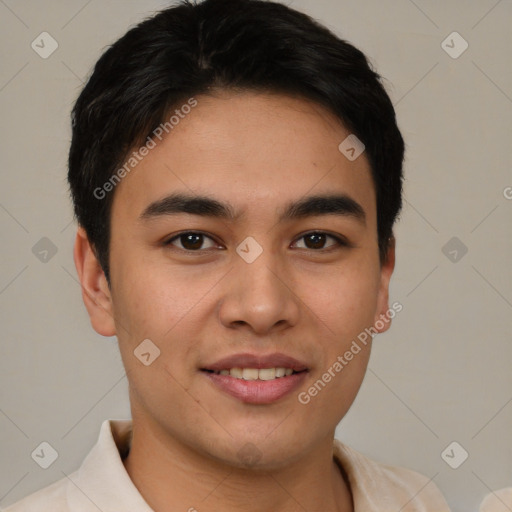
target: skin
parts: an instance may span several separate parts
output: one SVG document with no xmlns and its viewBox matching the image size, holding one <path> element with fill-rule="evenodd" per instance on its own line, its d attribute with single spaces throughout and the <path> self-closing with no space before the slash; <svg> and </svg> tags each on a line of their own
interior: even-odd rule
<svg viewBox="0 0 512 512">
<path fill-rule="evenodd" d="M 371 342 L 305 406 L 298 401 L 297 393 L 308 389 L 350 346 L 354 339 L 389 310 L 388 289 L 395 262 L 394 238 L 384 265 L 379 261 L 375 191 L 365 153 L 351 163 L 337 148 L 349 133 L 330 112 L 306 100 L 276 94 L 223 91 L 211 96 L 197 96 L 198 105 L 116 187 L 112 208 L 110 257 L 111 283 L 109 287 L 83 229 L 78 230 L 75 247 L 75 261 L 93 328 L 104 336 L 117 335 L 128 380 L 133 422 L 133 436 L 130 454 L 124 461 L 126 470 L 146 501 L 157 512 L 172 510 L 247 511 L 353 511 L 350 488 L 331 455 L 335 429 L 355 399 L 367 368 Z M 225 356 L 242 352 L 272 353 L 278 350 L 308 363 L 307 379 L 299 390 L 269 405 L 246 404 L 218 390 L 198 369 Z M 245 215 L 233 221 L 181 213 L 143 220 L 138 218 L 149 204 L 173 192 L 204 194 L 230 204 Z M 323 215 L 278 223 L 278 216 L 285 204 L 309 194 L 346 193 L 362 206 L 366 214 L 366 225 L 349 216 Z M 264 248 L 262 254 L 250 265 L 235 252 L 237 246 L 250 235 Z M 160 349 L 160 357 L 146 367 L 134 355 L 134 349 L 147 337 Z M 178 238 L 167 247 L 163 242 L 186 230 L 207 232 L 200 254 Z M 340 246 L 328 236 L 318 249 L 302 235 L 314 229 L 345 237 L 351 246 Z M 238 453 L 244 447 L 257 453 L 256 461 L 244 462 Z M 380 333 L 390 328 L 387 321 Z"/>
</svg>

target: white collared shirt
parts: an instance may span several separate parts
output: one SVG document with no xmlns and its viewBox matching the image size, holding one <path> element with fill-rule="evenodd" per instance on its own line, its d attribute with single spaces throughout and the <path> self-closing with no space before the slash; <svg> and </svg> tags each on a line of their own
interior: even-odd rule
<svg viewBox="0 0 512 512">
<path fill-rule="evenodd" d="M 153 512 L 131 480 L 123 464 L 123 459 L 128 453 L 132 427 L 132 420 L 110 420 L 102 422 L 98 441 L 86 457 L 78 470 L 47 487 L 33 493 L 7 508 L 5 512 Z M 353 497 L 355 512 L 451 512 L 435 484 L 424 476 L 407 469 L 379 464 L 335 439 L 333 447 L 334 459 L 343 469 L 348 477 Z"/>
</svg>

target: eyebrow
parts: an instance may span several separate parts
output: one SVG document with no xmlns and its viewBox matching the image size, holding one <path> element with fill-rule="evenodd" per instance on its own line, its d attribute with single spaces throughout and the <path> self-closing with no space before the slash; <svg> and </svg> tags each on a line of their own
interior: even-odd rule
<svg viewBox="0 0 512 512">
<path fill-rule="evenodd" d="M 238 220 L 244 216 L 243 212 L 236 212 L 232 205 L 225 203 L 204 195 L 193 195 L 182 193 L 173 193 L 150 204 L 142 213 L 139 218 L 143 220 L 147 220 L 165 216 L 180 214 L 184 213 L 206 217 L 219 218 L 232 221 Z M 292 201 L 286 204 L 279 218 L 279 222 L 305 218 L 310 216 L 331 215 L 346 217 L 351 217 L 363 225 L 366 225 L 366 217 L 365 210 L 356 200 L 345 194 L 326 194 L 309 196 L 296 201 Z"/>
</svg>

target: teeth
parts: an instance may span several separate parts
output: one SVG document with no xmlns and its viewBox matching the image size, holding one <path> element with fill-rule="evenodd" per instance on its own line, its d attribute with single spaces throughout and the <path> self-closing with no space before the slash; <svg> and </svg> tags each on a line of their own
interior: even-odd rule
<svg viewBox="0 0 512 512">
<path fill-rule="evenodd" d="M 275 377 L 280 378 L 280 377 L 284 377 L 286 373 L 286 369 L 284 368 L 276 368 L 275 371 Z"/>
<path fill-rule="evenodd" d="M 242 370 L 242 378 L 245 380 L 254 380 L 258 379 L 259 375 L 259 371 L 260 370 L 256 369 L 247 368 Z"/>
<path fill-rule="evenodd" d="M 222 375 L 229 375 L 232 377 L 249 381 L 258 380 L 266 381 L 292 375 L 293 369 L 289 368 L 280 367 L 276 368 L 267 368 L 263 369 L 249 368 L 237 368 L 225 369 L 215 373 Z"/>
<path fill-rule="evenodd" d="M 275 378 L 276 376 L 276 369 L 274 368 L 271 368 L 267 369 L 260 369 L 258 373 L 258 376 L 260 380 L 271 380 Z"/>
<path fill-rule="evenodd" d="M 241 379 L 243 378 L 243 370 L 239 368 L 232 368 L 230 371 L 230 375 L 233 377 Z"/>
</svg>

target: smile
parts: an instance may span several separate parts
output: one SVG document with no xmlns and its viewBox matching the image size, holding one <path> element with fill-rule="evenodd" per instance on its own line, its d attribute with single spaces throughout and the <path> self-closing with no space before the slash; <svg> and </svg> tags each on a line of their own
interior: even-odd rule
<svg viewBox="0 0 512 512">
<path fill-rule="evenodd" d="M 228 375 L 234 378 L 249 381 L 258 380 L 267 381 L 292 375 L 295 371 L 291 368 L 278 367 L 272 368 L 264 368 L 260 369 L 256 368 L 242 368 L 234 367 L 234 368 L 212 371 L 212 373 L 219 375 Z"/>
<path fill-rule="evenodd" d="M 295 371 L 290 368 L 279 367 L 258 369 L 254 368 L 236 368 L 215 371 L 203 369 L 201 372 L 213 386 L 215 390 L 248 404 L 261 405 L 268 405 L 288 396 L 302 386 L 308 374 L 308 370 Z"/>
</svg>

